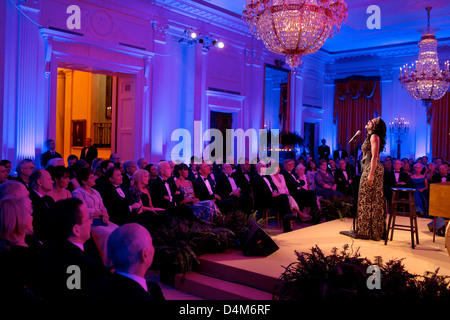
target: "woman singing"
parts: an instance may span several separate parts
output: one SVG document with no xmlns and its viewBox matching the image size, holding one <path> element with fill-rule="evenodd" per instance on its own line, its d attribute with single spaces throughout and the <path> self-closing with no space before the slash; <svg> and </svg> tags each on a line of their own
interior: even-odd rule
<svg viewBox="0 0 450 320">
<path fill-rule="evenodd" d="M 358 202 L 358 208 L 356 224 L 356 234 L 357 238 L 365 239 L 380 240 L 384 238 L 385 228 L 384 196 L 383 193 L 383 183 L 384 169 L 380 162 L 380 154 L 385 145 L 386 129 L 385 122 L 379 117 L 368 121 L 365 127 L 368 133 L 367 137 L 362 146 L 363 158 L 361 161 L 362 173 L 360 184 Z"/>
</svg>

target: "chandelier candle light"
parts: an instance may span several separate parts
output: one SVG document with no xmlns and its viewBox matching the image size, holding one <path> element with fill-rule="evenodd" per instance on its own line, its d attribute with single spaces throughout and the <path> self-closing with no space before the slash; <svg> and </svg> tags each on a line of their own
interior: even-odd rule
<svg viewBox="0 0 450 320">
<path fill-rule="evenodd" d="M 344 0 L 248 0 L 243 13 L 243 20 L 249 25 L 251 33 L 258 38 L 262 40 L 267 49 L 274 53 L 286 56 L 286 61 L 291 69 L 295 70 L 302 62 L 302 56 L 314 53 L 320 49 L 328 38 L 331 38 L 340 31 L 341 24 L 346 21 L 348 14 L 347 6 Z"/>
<path fill-rule="evenodd" d="M 428 14 L 428 23 L 427 27 L 421 30 L 422 34 L 421 40 L 419 44 L 420 49 L 418 59 L 415 64 L 409 65 L 408 64 L 400 68 L 400 77 L 399 79 L 403 86 L 415 99 L 423 101 L 428 113 L 428 110 L 431 105 L 432 100 L 438 100 L 444 96 L 450 86 L 450 82 L 449 61 L 445 62 L 444 70 L 440 71 L 437 49 L 437 41 L 434 33 L 439 29 L 430 27 L 430 15 L 431 7 L 425 7 Z"/>
<path fill-rule="evenodd" d="M 409 131 L 409 122 L 406 122 L 404 118 L 394 118 L 394 121 L 389 123 L 389 127 L 390 133 L 396 136 L 397 140 L 396 139 L 397 147 L 397 158 L 400 159 L 401 153 L 401 144 L 402 142 L 401 137 Z"/>
</svg>

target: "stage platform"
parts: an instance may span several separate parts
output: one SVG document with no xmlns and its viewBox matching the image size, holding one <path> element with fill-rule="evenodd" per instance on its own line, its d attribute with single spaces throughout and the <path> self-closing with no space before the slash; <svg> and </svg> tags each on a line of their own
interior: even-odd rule
<svg viewBox="0 0 450 320">
<path fill-rule="evenodd" d="M 381 256 L 384 263 L 392 259 L 403 259 L 404 267 L 411 273 L 422 275 L 427 271 L 434 271 L 439 268 L 439 275 L 450 275 L 450 258 L 443 237 L 436 236 L 436 242 L 433 243 L 432 235 L 427 226 L 431 219 L 418 218 L 419 236 L 419 244 L 412 250 L 411 245 L 410 231 L 395 230 L 393 241 L 389 241 L 386 246 L 383 241 L 361 240 L 341 234 L 342 231 L 351 231 L 353 219 L 335 220 L 299 229 L 292 232 L 275 235 L 271 237 L 280 248 L 276 252 L 266 257 L 247 257 L 239 250 L 231 250 L 218 254 L 208 254 L 200 257 L 200 264 L 196 271 L 186 275 L 184 281 L 181 276 L 177 276 L 175 288 L 202 298 L 213 300 L 235 299 L 266 300 L 271 299 L 275 282 L 289 264 L 297 261 L 294 251 L 309 252 L 311 248 L 317 245 L 325 254 L 330 254 L 335 246 L 339 251 L 347 244 L 353 251 L 359 250 L 361 257 L 365 257 L 374 262 L 377 256 Z M 397 217 L 399 223 L 407 224 L 410 220 L 405 217 Z"/>
</svg>

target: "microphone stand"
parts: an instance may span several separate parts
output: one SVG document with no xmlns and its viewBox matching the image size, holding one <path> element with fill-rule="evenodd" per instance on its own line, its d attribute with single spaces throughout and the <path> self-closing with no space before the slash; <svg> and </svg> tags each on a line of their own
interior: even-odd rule
<svg viewBox="0 0 450 320">
<path fill-rule="evenodd" d="M 341 231 L 340 234 L 351 237 L 352 238 L 356 238 L 356 220 L 357 210 L 353 216 L 352 230 L 348 231 Z M 354 201 L 356 201 L 356 207 L 357 205 L 357 199 L 355 196 L 355 182 L 352 178 L 352 192 Z M 355 154 L 355 176 L 356 178 L 357 163 L 358 159 L 357 158 L 358 152 L 358 148 L 356 148 L 354 152 Z M 349 177 L 351 176 L 350 169 L 351 164 L 349 158 L 349 168 L 347 169 L 347 173 Z M 348 145 L 353 141 L 351 141 L 346 145 L 348 149 Z M 348 153 L 351 154 L 351 153 L 352 152 Z M 356 139 L 351 139 L 354 140 Z"/>
</svg>

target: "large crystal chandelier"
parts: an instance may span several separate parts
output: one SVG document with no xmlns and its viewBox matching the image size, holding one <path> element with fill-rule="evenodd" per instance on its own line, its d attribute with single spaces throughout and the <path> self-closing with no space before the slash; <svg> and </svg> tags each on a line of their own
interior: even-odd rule
<svg viewBox="0 0 450 320">
<path fill-rule="evenodd" d="M 420 47 L 418 59 L 415 64 L 410 65 L 406 65 L 400 68 L 400 80 L 403 86 L 415 99 L 422 100 L 428 110 L 432 100 L 438 100 L 444 96 L 450 86 L 450 81 L 449 64 L 447 60 L 444 70 L 440 70 L 437 52 L 437 41 L 434 33 L 439 29 L 430 27 L 430 15 L 431 7 L 425 7 L 428 14 L 428 23 L 427 27 L 421 30 L 422 36 L 419 46 Z"/>
<path fill-rule="evenodd" d="M 303 55 L 311 54 L 320 49 L 328 38 L 331 38 L 340 31 L 341 24 L 345 21 L 348 15 L 348 11 L 347 6 L 344 0 L 248 0 L 243 13 L 243 20 L 249 24 L 252 34 L 261 39 L 268 50 L 281 55 L 286 55 L 286 61 L 293 70 L 301 64 L 301 59 Z"/>
</svg>

